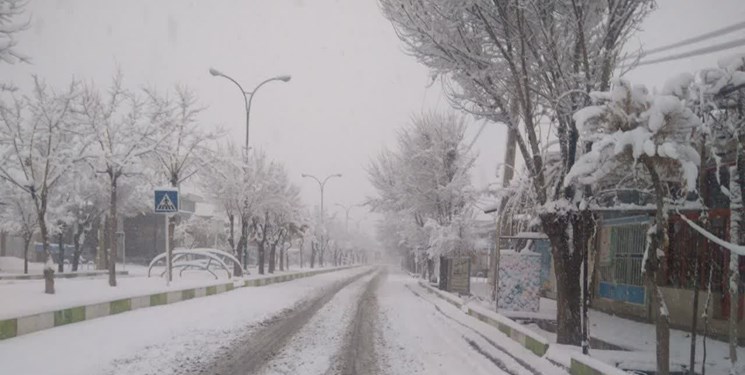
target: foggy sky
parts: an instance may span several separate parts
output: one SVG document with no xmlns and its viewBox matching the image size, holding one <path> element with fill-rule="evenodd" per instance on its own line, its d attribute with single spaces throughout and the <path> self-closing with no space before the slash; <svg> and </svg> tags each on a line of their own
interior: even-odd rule
<svg viewBox="0 0 745 375">
<path fill-rule="evenodd" d="M 372 193 L 364 168 L 383 146 L 394 144 L 396 129 L 408 122 L 411 116 L 423 111 L 449 109 L 438 82 L 431 86 L 427 69 L 405 54 L 388 21 L 382 16 L 375 0 L 278 0 L 160 1 L 31 0 L 27 8 L 32 26 L 19 36 L 19 50 L 32 58 L 32 64 L 3 65 L 3 75 L 22 88 L 30 87 L 32 72 L 56 86 L 67 84 L 72 77 L 107 85 L 116 69 L 120 68 L 129 87 L 153 86 L 163 90 L 180 83 L 195 89 L 201 103 L 209 107 L 200 117 L 205 127 L 222 126 L 239 145 L 243 144 L 245 128 L 243 101 L 235 85 L 224 79 L 210 76 L 207 69 L 214 67 L 236 79 L 248 90 L 271 75 L 292 74 L 290 83 L 273 82 L 263 87 L 254 100 L 251 115 L 251 146 L 265 150 L 271 158 L 284 161 L 294 183 L 301 187 L 303 201 L 309 208 L 318 204 L 319 191 L 315 182 L 300 177 L 301 172 L 320 176 L 341 172 L 345 177 L 327 183 L 325 202 L 328 212 L 340 210 L 333 203 L 358 203 Z M 745 0 L 661 0 L 659 9 L 652 14 L 632 44 L 656 47 L 745 19 Z M 472 177 L 477 188 L 496 181 L 495 171 L 502 158 L 504 129 L 492 123 L 485 128 L 474 148 L 480 155 Z M 717 58 L 701 57 L 688 61 L 678 61 L 639 68 L 627 77 L 660 87 L 667 75 L 715 64 Z M 364 217 L 362 208 L 351 212 L 352 220 Z M 469 139 L 476 134 L 480 121 L 469 127 Z"/>
</svg>

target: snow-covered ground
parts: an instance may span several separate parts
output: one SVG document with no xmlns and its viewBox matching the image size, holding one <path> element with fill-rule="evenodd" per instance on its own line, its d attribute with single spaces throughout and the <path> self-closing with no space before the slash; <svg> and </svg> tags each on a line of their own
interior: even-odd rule
<svg viewBox="0 0 745 375">
<path fill-rule="evenodd" d="M 344 346 L 347 330 L 355 316 L 356 308 L 362 294 L 374 275 L 368 275 L 343 289 L 310 320 L 292 339 L 258 374 L 264 375 L 295 374 L 324 374 L 329 373 L 329 369 L 340 366 L 343 360 L 340 351 Z M 340 369 L 330 373 L 342 373 Z"/>
<path fill-rule="evenodd" d="M 241 362 L 249 358 L 259 364 L 258 370 L 247 373 L 273 374 L 313 374 L 347 373 L 351 365 L 358 374 L 553 374 L 563 374 L 563 370 L 535 356 L 494 328 L 467 315 L 457 308 L 428 293 L 411 278 L 402 274 L 366 273 L 371 268 L 355 268 L 259 288 L 242 288 L 232 292 L 77 323 L 0 341 L 0 374 L 81 374 L 112 375 L 131 374 L 215 374 L 222 362 Z M 256 341 L 277 347 L 255 356 L 243 349 Z M 357 361 L 362 356 L 367 356 L 368 362 Z M 261 335 L 268 332 L 277 334 L 269 337 Z M 43 360 L 28 360 L 43 355 Z"/>
<path fill-rule="evenodd" d="M 383 324 L 383 339 L 380 346 L 387 364 L 382 373 L 389 374 L 491 374 L 499 373 L 532 374 L 523 364 L 528 364 L 541 373 L 550 374 L 562 374 L 564 371 L 537 357 L 493 327 L 477 320 L 450 304 L 428 293 L 416 283 L 415 279 L 401 275 L 389 275 L 388 282 L 382 285 L 379 295 L 379 302 Z"/>
<path fill-rule="evenodd" d="M 10 301 L 0 303 L 0 319 L 10 318 L 105 301 L 197 287 L 201 287 L 228 283 L 232 281 L 223 273 L 218 273 L 219 280 L 208 273 L 200 271 L 186 271 L 181 278 L 178 272 L 174 273 L 174 281 L 168 286 L 163 278 L 156 276 L 147 278 L 147 267 L 140 266 L 132 267 L 135 271 L 135 276 L 117 278 L 118 287 L 110 287 L 106 275 L 102 276 L 68 279 L 55 279 L 55 286 L 56 293 L 52 295 L 45 294 L 43 280 L 14 280 L 0 281 L 0 301 Z M 241 280 L 265 277 L 253 271 L 251 274 L 240 279 L 236 278 L 231 280 Z M 162 268 L 153 271 L 153 275 L 158 275 L 162 272 Z M 280 275 L 288 272 L 282 272 L 278 271 L 272 275 Z M 299 268 L 289 272 L 299 272 Z M 302 269 L 306 271 L 311 269 Z"/>
<path fill-rule="evenodd" d="M 590 333 L 592 337 L 630 350 L 631 351 L 591 350 L 591 356 L 613 365 L 620 365 L 627 368 L 646 369 L 655 369 L 655 349 L 656 337 L 654 325 L 626 319 L 591 309 L 589 313 L 590 321 Z M 721 375 L 729 374 L 729 349 L 727 343 L 709 338 L 706 342 L 707 349 L 706 374 Z M 670 352 L 672 368 L 681 368 L 688 365 L 690 353 L 690 332 L 672 329 L 670 335 Z M 513 318 L 527 318 L 551 320 L 556 319 L 556 301 L 541 297 L 539 312 L 531 312 L 499 311 L 503 315 Z M 489 301 L 490 286 L 482 279 L 472 278 L 472 293 L 481 298 L 482 305 L 494 310 L 494 306 Z M 574 347 L 552 345 L 549 356 L 561 363 L 569 363 L 568 352 L 580 350 Z M 541 329 L 536 323 L 527 326 L 553 343 L 556 343 L 556 334 Z M 696 357 L 698 371 L 703 360 L 703 338 L 698 334 Z M 738 358 L 745 358 L 745 347 L 738 347 Z"/>
<path fill-rule="evenodd" d="M 214 353 L 262 321 L 292 307 L 299 301 L 318 295 L 335 282 L 363 272 L 365 268 L 355 268 L 258 288 L 242 288 L 228 293 L 130 312 L 55 328 L 6 340 L 0 341 L 0 374 L 50 375 L 61 374 L 158 374 L 183 373 L 210 361 Z"/>
</svg>

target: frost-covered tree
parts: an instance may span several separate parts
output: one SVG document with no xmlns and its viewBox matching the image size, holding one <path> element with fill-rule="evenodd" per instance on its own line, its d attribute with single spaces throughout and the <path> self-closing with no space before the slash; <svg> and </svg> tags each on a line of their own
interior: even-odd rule
<svg viewBox="0 0 745 375">
<path fill-rule="evenodd" d="M 409 251 L 425 251 L 419 259 L 427 262 L 426 271 L 430 278 L 436 274 L 435 270 L 440 255 L 453 254 L 464 250 L 453 247 L 450 241 L 435 241 L 439 237 L 448 237 L 450 233 L 465 234 L 456 228 L 472 218 L 471 206 L 475 199 L 475 193 L 471 185 L 470 174 L 474 159 L 469 153 L 464 141 L 465 123 L 463 118 L 455 115 L 429 114 L 412 119 L 412 123 L 400 130 L 398 135 L 397 150 L 385 150 L 371 164 L 368 170 L 370 180 L 378 195 L 370 198 L 368 203 L 375 211 L 404 218 L 405 225 L 401 226 L 399 238 L 407 238 Z"/>
<path fill-rule="evenodd" d="M 108 256 L 109 286 L 116 286 L 116 260 L 118 252 L 116 237 L 119 214 L 119 189 L 123 180 L 133 179 L 137 182 L 147 181 L 148 171 L 147 156 L 155 151 L 172 130 L 163 122 L 151 123 L 144 113 L 144 102 L 134 94 L 123 87 L 121 74 L 116 73 L 111 86 L 104 95 L 92 84 L 86 85 L 79 103 L 80 120 L 86 132 L 92 135 L 91 156 L 89 162 L 96 173 L 105 176 L 108 193 L 108 217 L 106 226 L 109 252 Z"/>
<path fill-rule="evenodd" d="M 0 222 L 0 230 L 19 237 L 23 240 L 24 275 L 28 273 L 28 251 L 34 235 L 38 229 L 38 222 L 33 202 L 29 195 L 25 192 L 15 188 L 4 181 L 0 181 Z"/>
<path fill-rule="evenodd" d="M 592 92 L 596 105 L 579 110 L 574 116 L 582 140 L 592 144 L 591 150 L 580 157 L 566 176 L 565 184 L 593 185 L 606 178 L 616 170 L 630 170 L 639 173 L 637 165 L 641 167 L 651 181 L 656 209 L 655 222 L 650 228 L 642 265 L 647 288 L 654 296 L 657 308 L 656 320 L 657 334 L 657 373 L 669 373 L 669 313 L 661 288 L 665 285 L 664 274 L 661 270 L 662 258 L 669 253 L 668 225 L 669 201 L 673 199 L 685 199 L 685 192 L 697 191 L 697 179 L 701 158 L 695 147 L 696 141 L 693 136 L 701 128 L 701 121 L 687 105 L 688 87 L 694 77 L 687 75 L 682 75 L 669 81 L 660 95 L 651 95 L 644 86 L 633 86 L 627 81 L 615 80 L 609 92 Z M 683 193 L 677 196 L 670 190 L 678 185 L 683 185 Z"/>
<path fill-rule="evenodd" d="M 507 126 L 514 134 L 517 147 L 528 169 L 531 185 L 539 205 L 541 226 L 550 239 L 557 278 L 557 339 L 558 343 L 579 345 L 581 340 L 580 288 L 579 274 L 594 221 L 589 213 L 580 209 L 586 192 L 576 192 L 573 186 L 565 186 L 560 179 L 556 185 L 548 185 L 545 173 L 546 130 L 551 129 L 558 141 L 563 176 L 572 166 L 585 147 L 580 141 L 572 113 L 590 103 L 586 95 L 592 90 L 607 90 L 612 73 L 617 65 L 624 43 L 651 8 L 652 0 L 551 1 L 535 0 L 481 0 L 459 1 L 379 0 L 384 14 L 391 22 L 410 53 L 442 79 L 447 94 L 453 105 L 475 115 Z"/>
<path fill-rule="evenodd" d="M 166 131 L 167 135 L 164 139 L 158 141 L 153 151 L 151 159 L 155 176 L 155 183 L 167 183 L 170 187 L 179 188 L 180 184 L 197 174 L 206 165 L 211 165 L 213 158 L 213 152 L 206 146 L 219 137 L 219 132 L 205 131 L 204 124 L 199 123 L 199 115 L 203 109 L 198 104 L 196 95 L 186 87 L 176 86 L 174 99 L 173 93 L 161 93 L 154 90 L 146 90 L 147 97 L 144 111 L 146 121 L 156 128 Z M 176 225 L 176 216 L 169 219 L 168 234 L 172 244 L 174 230 Z M 165 250 L 172 253 L 172 247 Z"/>
<path fill-rule="evenodd" d="M 252 207 L 252 225 L 253 235 L 258 245 L 258 251 L 259 273 L 264 273 L 264 261 L 268 259 L 268 271 L 273 274 L 276 264 L 276 252 L 277 248 L 289 234 L 293 225 L 297 225 L 301 217 L 301 207 L 298 187 L 291 183 L 285 168 L 281 163 L 267 160 L 266 158 L 257 158 L 256 171 L 260 172 L 250 179 L 255 186 L 252 194 L 259 200 Z"/>
<path fill-rule="evenodd" d="M 28 57 L 19 52 L 16 48 L 18 43 L 16 36 L 19 32 L 27 28 L 29 24 L 28 20 L 21 20 L 20 18 L 24 11 L 24 7 L 28 1 L 24 0 L 0 0 L 0 62 L 11 64 L 18 62 L 29 62 Z M 0 92 L 5 91 L 14 91 L 17 89 L 12 83 L 0 81 Z"/>
<path fill-rule="evenodd" d="M 72 169 L 87 158 L 86 152 L 90 142 L 79 128 L 79 122 L 73 112 L 74 101 L 79 97 L 79 85 L 73 82 L 67 89 L 61 92 L 57 92 L 35 77 L 32 93 L 28 96 L 14 97 L 12 102 L 0 101 L 0 177 L 19 190 L 28 194 L 33 203 L 46 258 L 45 275 L 45 293 L 54 293 L 53 262 L 49 248 L 50 234 L 55 232 L 58 222 L 47 214 L 59 203 L 60 186 Z"/>
<path fill-rule="evenodd" d="M 745 55 L 739 54 L 721 59 L 717 67 L 701 70 L 695 76 L 695 80 L 691 85 L 691 100 L 695 103 L 694 107 L 704 122 L 706 133 L 707 148 L 717 163 L 717 168 L 728 168 L 729 185 L 720 187 L 729 197 L 730 213 L 729 238 L 732 245 L 745 245 L 745 206 L 742 201 L 745 196 Z M 739 254 L 730 248 L 729 270 L 729 285 L 730 301 L 739 301 Z M 734 373 L 738 358 L 736 349 L 737 345 L 737 303 L 730 303 L 729 335 L 730 339 L 730 359 Z M 728 159 L 728 165 L 721 165 L 723 159 Z"/>
<path fill-rule="evenodd" d="M 28 26 L 28 22 L 21 21 L 20 18 L 24 11 L 24 7 L 28 1 L 25 0 L 0 0 L 0 61 L 12 64 L 20 61 L 25 62 L 29 59 L 16 49 L 18 42 L 16 38 L 16 34 L 24 29 Z"/>
</svg>

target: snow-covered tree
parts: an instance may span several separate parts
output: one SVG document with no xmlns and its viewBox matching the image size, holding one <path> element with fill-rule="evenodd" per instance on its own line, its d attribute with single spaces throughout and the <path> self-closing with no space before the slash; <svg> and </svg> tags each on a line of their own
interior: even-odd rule
<svg viewBox="0 0 745 375">
<path fill-rule="evenodd" d="M 275 268 L 277 246 L 283 243 L 291 231 L 293 226 L 297 226 L 301 218 L 301 206 L 299 198 L 299 188 L 289 181 L 289 177 L 283 165 L 279 162 L 269 161 L 264 157 L 256 157 L 256 174 L 249 180 L 254 187 L 252 194 L 259 200 L 252 206 L 253 235 L 258 244 L 259 273 L 264 273 L 264 261 L 268 254 L 268 272 L 273 273 Z"/>
<path fill-rule="evenodd" d="M 458 251 L 452 242 L 436 240 L 448 237 L 453 233 L 466 234 L 456 229 L 472 218 L 471 206 L 476 196 L 470 181 L 470 172 L 474 159 L 469 153 L 464 141 L 465 125 L 463 118 L 454 115 L 428 114 L 414 119 L 411 124 L 399 132 L 396 151 L 385 150 L 371 164 L 368 170 L 370 180 L 378 195 L 367 201 L 375 211 L 402 217 L 409 224 L 400 227 L 406 233 L 399 236 L 408 239 L 410 251 L 424 250 L 427 257 L 421 257 L 429 263 L 426 270 L 431 278 L 436 274 L 435 270 L 440 255 L 453 254 Z"/>
<path fill-rule="evenodd" d="M 657 321 L 657 359 L 658 373 L 669 373 L 669 313 L 660 287 L 665 285 L 664 275 L 661 271 L 662 257 L 669 253 L 668 226 L 668 203 L 671 198 L 685 199 L 685 192 L 697 191 L 697 179 L 701 158 L 695 147 L 696 142 L 693 136 L 701 128 L 701 121 L 687 105 L 688 87 L 694 77 L 682 74 L 668 82 L 661 95 L 651 95 L 644 86 L 633 86 L 627 81 L 615 80 L 610 91 L 591 93 L 597 104 L 580 110 L 573 115 L 582 140 L 592 144 L 591 150 L 580 157 L 566 176 L 564 184 L 594 185 L 616 170 L 630 170 L 639 174 L 637 165 L 641 166 L 651 180 L 656 208 L 655 224 L 650 228 L 642 266 L 646 279 L 647 289 L 653 293 L 658 307 Z M 683 185 L 683 193 L 675 197 L 670 188 Z"/>
<path fill-rule="evenodd" d="M 721 186 L 722 190 L 728 195 L 730 208 L 729 240 L 734 245 L 745 245 L 745 206 L 742 201 L 745 196 L 745 110 L 745 55 L 738 54 L 720 60 L 717 67 L 702 70 L 695 75 L 695 81 L 690 85 L 691 97 L 695 104 L 695 108 L 705 124 L 707 145 L 718 168 L 728 168 L 729 186 Z M 730 301 L 739 301 L 739 255 L 730 249 L 729 272 L 729 285 Z M 737 303 L 730 303 L 729 335 L 730 339 L 730 359 L 734 373 L 738 358 L 736 349 L 737 345 Z M 728 160 L 728 165 L 721 165 L 724 158 Z"/>
<path fill-rule="evenodd" d="M 507 126 L 514 134 L 518 150 L 526 164 L 540 212 L 541 226 L 550 239 L 557 278 L 557 339 L 558 343 L 579 345 L 582 339 L 581 328 L 579 274 L 594 221 L 591 215 L 580 210 L 584 196 L 571 186 L 565 187 L 560 178 L 556 185 L 548 186 L 544 166 L 548 128 L 554 130 L 561 159 L 562 177 L 572 166 L 583 149 L 572 114 L 589 103 L 587 95 L 592 90 L 606 90 L 625 42 L 651 8 L 652 0 L 602 1 L 484 0 L 459 1 L 380 0 L 382 9 L 411 54 L 430 69 L 435 77 L 440 76 L 452 105 L 475 115 Z"/>
<path fill-rule="evenodd" d="M 46 257 L 45 276 L 45 293 L 54 293 L 53 262 L 49 247 L 50 234 L 54 232 L 58 222 L 47 214 L 58 204 L 61 183 L 75 166 L 85 160 L 89 141 L 79 129 L 79 122 L 73 112 L 74 101 L 79 95 L 78 83 L 73 83 L 63 92 L 56 92 L 35 77 L 32 95 L 21 97 L 14 97 L 12 102 L 0 101 L 0 177 L 21 191 L 27 193 L 33 202 Z"/>
<path fill-rule="evenodd" d="M 16 48 L 18 42 L 16 38 L 17 33 L 25 29 L 28 25 L 28 21 L 21 21 L 20 17 L 23 13 L 26 0 L 0 0 L 0 60 L 5 62 L 11 64 L 21 61 L 28 61 L 28 57 L 19 52 Z"/>
<path fill-rule="evenodd" d="M 34 235 L 38 229 L 38 222 L 33 201 L 27 193 L 10 185 L 4 181 L 0 181 L 0 222 L 0 230 L 19 237 L 23 240 L 24 275 L 28 273 L 28 251 Z"/>
<path fill-rule="evenodd" d="M 206 146 L 219 137 L 219 132 L 206 131 L 203 124 L 199 123 L 199 115 L 204 108 L 198 106 L 196 95 L 186 87 L 176 86 L 175 90 L 175 99 L 168 93 L 161 93 L 154 90 L 146 90 L 147 98 L 144 111 L 146 120 L 153 126 L 166 132 L 167 136 L 163 139 L 158 141 L 151 158 L 154 165 L 153 169 L 158 171 L 155 178 L 155 183 L 167 183 L 170 187 L 179 188 L 180 184 L 197 174 L 204 166 L 212 164 L 213 152 Z M 168 229 L 168 236 L 172 241 L 176 222 L 176 216 L 170 218 Z M 172 253 L 172 247 L 165 250 Z"/>
<path fill-rule="evenodd" d="M 141 181 L 148 181 L 144 177 L 148 175 L 146 157 L 155 151 L 172 130 L 166 124 L 159 122 L 151 123 L 144 113 L 144 102 L 134 94 L 123 87 L 121 74 L 116 73 L 111 86 L 104 95 L 92 84 L 86 86 L 79 102 L 80 119 L 85 130 L 93 136 L 94 140 L 90 148 L 92 157 L 88 160 L 95 172 L 105 176 L 109 199 L 107 224 L 109 285 L 116 286 L 116 260 L 118 252 L 116 237 L 119 213 L 118 206 L 120 199 L 118 195 L 122 180 L 132 179 Z"/>
</svg>

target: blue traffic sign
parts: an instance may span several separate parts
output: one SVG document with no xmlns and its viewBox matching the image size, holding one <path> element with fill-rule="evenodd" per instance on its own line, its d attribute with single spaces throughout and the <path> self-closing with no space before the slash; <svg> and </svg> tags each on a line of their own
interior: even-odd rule
<svg viewBox="0 0 745 375">
<path fill-rule="evenodd" d="M 178 190 L 174 189 L 156 189 L 154 193 L 154 209 L 155 213 L 178 213 L 179 209 L 179 194 Z"/>
</svg>

